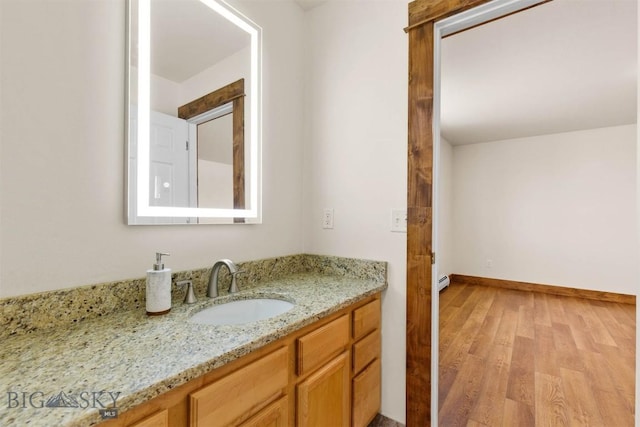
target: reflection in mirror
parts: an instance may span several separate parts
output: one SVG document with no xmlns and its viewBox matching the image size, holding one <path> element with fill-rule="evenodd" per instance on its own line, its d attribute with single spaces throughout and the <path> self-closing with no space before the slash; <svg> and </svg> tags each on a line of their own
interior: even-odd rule
<svg viewBox="0 0 640 427">
<path fill-rule="evenodd" d="M 131 0 L 130 5 L 129 37 L 130 43 L 129 61 L 128 194 L 128 224 L 260 222 L 259 165 L 260 28 L 224 3 L 210 0 Z"/>
<path fill-rule="evenodd" d="M 245 138 L 244 127 L 245 103 L 244 78 L 237 81 L 178 108 L 178 117 L 197 127 L 189 141 L 196 140 L 197 161 L 193 163 L 197 166 L 197 185 L 198 207 L 245 209 Z M 235 218 L 234 222 L 244 222 L 244 218 Z"/>
</svg>

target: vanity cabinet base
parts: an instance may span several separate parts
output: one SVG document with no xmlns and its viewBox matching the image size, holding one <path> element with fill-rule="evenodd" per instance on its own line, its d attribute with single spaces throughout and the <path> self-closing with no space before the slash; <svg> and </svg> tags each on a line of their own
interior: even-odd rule
<svg viewBox="0 0 640 427">
<path fill-rule="evenodd" d="M 380 294 L 376 294 L 350 306 L 187 383 L 120 414 L 118 418 L 101 422 L 100 427 L 224 427 L 229 426 L 258 427 L 321 426 L 365 427 L 380 410 Z"/>
</svg>

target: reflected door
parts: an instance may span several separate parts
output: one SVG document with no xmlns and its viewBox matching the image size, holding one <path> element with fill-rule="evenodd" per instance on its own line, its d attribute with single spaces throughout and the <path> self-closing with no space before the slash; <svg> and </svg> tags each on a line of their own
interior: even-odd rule
<svg viewBox="0 0 640 427">
<path fill-rule="evenodd" d="M 193 184 L 195 180 L 189 167 L 189 159 L 190 153 L 188 125 L 186 121 L 161 113 L 151 112 L 150 145 L 150 174 L 149 187 L 150 206 L 171 206 L 171 202 L 178 206 L 191 207 L 195 205 L 195 189 Z M 193 218 L 138 217 L 136 206 L 136 191 L 129 191 L 129 224 L 152 224 L 185 223 L 193 222 Z M 129 174 L 130 188 L 136 189 L 137 170 L 136 165 L 137 141 L 135 133 L 131 135 L 129 158 Z M 137 111 L 134 107 L 130 109 L 130 121 L 133 126 L 137 126 Z"/>
<path fill-rule="evenodd" d="M 150 138 L 150 206 L 166 206 L 189 207 L 189 173 L 188 156 L 189 152 L 188 129 L 186 121 L 181 119 L 153 111 L 150 118 L 151 123 Z"/>
</svg>

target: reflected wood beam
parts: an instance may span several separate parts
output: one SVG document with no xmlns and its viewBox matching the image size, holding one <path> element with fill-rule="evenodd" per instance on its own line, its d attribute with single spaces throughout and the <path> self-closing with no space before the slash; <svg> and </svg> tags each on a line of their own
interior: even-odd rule
<svg viewBox="0 0 640 427">
<path fill-rule="evenodd" d="M 246 204 L 245 199 L 245 148 L 244 116 L 245 102 L 244 79 L 240 79 L 219 89 L 190 102 L 178 108 L 178 117 L 182 119 L 187 120 L 228 103 L 233 102 L 232 112 L 233 116 L 232 122 L 233 144 L 232 150 L 233 156 L 233 203 L 234 209 L 245 209 Z M 246 219 L 239 217 L 235 217 L 233 223 L 244 223 Z"/>
<path fill-rule="evenodd" d="M 233 100 L 233 187 L 234 209 L 245 209 L 245 149 L 244 114 L 244 97 L 238 97 Z M 234 218 L 234 223 L 245 223 L 245 218 Z"/>
<path fill-rule="evenodd" d="M 178 117 L 187 120 L 225 104 L 232 101 L 237 98 L 245 96 L 244 89 L 244 78 L 236 81 L 190 102 L 178 108 Z"/>
</svg>

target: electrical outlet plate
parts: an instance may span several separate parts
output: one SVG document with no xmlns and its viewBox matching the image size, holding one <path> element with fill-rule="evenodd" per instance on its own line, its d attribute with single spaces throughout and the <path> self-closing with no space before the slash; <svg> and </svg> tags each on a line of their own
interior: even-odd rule
<svg viewBox="0 0 640 427">
<path fill-rule="evenodd" d="M 391 232 L 402 232 L 407 233 L 407 213 L 406 209 L 395 209 L 391 211 Z"/>
<path fill-rule="evenodd" d="M 334 210 L 331 208 L 326 208 L 323 210 L 322 227 L 324 229 L 333 229 L 334 227 Z"/>
</svg>

